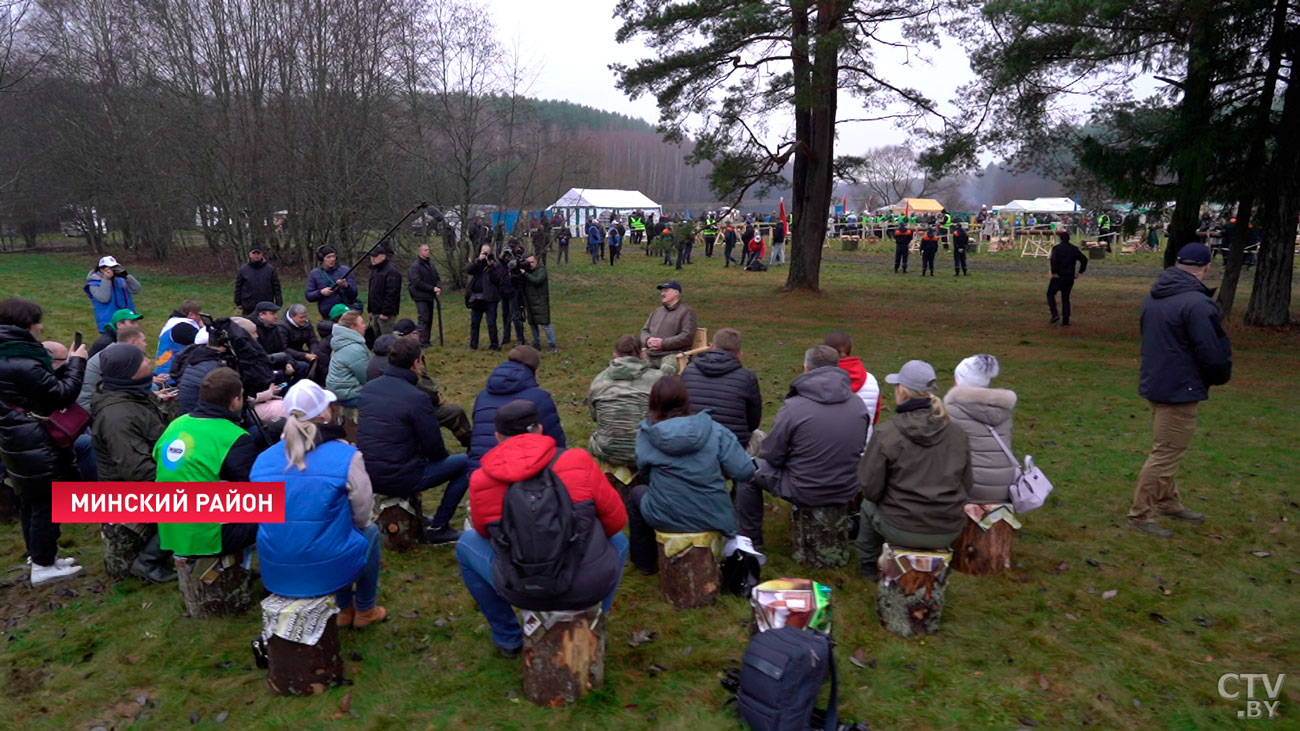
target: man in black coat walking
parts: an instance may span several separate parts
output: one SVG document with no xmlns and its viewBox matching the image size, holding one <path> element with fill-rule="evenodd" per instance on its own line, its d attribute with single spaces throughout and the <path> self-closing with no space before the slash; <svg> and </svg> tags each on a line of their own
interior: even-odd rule
<svg viewBox="0 0 1300 731">
<path fill-rule="evenodd" d="M 417 308 L 418 317 L 419 343 L 423 349 L 431 346 L 431 329 L 434 315 L 435 301 L 441 294 L 439 273 L 431 257 L 430 247 L 425 243 L 419 246 L 417 257 L 408 270 L 408 291 Z"/>
<path fill-rule="evenodd" d="M 369 324 L 376 337 L 391 333 L 398 316 L 400 306 L 401 274 L 390 262 L 391 250 L 385 245 L 375 250 L 370 257 L 371 272 L 369 282 L 367 310 L 371 315 Z"/>
<path fill-rule="evenodd" d="M 1221 321 L 1221 314 L 1211 291 L 1202 282 L 1210 267 L 1211 253 L 1207 246 L 1198 242 L 1184 245 L 1179 251 L 1176 264 L 1159 275 L 1142 307 L 1140 321 L 1142 358 L 1138 394 L 1149 401 L 1153 411 L 1153 448 L 1139 475 L 1132 506 L 1128 514 L 1129 526 L 1149 536 L 1168 537 L 1173 534 L 1155 521 L 1161 516 L 1199 524 L 1206 516 L 1183 506 L 1175 482 L 1178 467 L 1190 444 L 1195 429 L 1198 403 L 1208 399 L 1209 387 L 1227 383 L 1232 375 L 1231 346 Z"/>
<path fill-rule="evenodd" d="M 1088 264 L 1088 260 L 1079 249 L 1070 243 L 1070 236 L 1068 232 L 1063 231 L 1058 233 L 1060 242 L 1052 248 L 1049 261 L 1051 276 L 1047 293 L 1047 300 L 1051 316 L 1049 324 L 1060 321 L 1063 326 L 1069 326 L 1071 314 L 1070 296 L 1076 279 L 1083 276 Z M 1061 298 L 1061 308 L 1059 316 L 1056 304 L 1056 295 L 1059 291 Z M 1077 275 L 1074 266 L 1077 261 L 1079 265 Z"/>
<path fill-rule="evenodd" d="M 248 261 L 238 271 L 234 287 L 234 305 L 240 308 L 244 317 L 252 317 L 258 303 L 268 301 L 282 307 L 283 301 L 280 282 L 277 271 L 264 257 L 263 251 L 259 245 L 254 245 L 248 255 Z"/>
</svg>

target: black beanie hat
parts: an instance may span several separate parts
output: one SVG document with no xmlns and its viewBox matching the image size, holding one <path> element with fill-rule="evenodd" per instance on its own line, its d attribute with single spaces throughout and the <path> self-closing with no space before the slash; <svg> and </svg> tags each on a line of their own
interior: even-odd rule
<svg viewBox="0 0 1300 731">
<path fill-rule="evenodd" d="M 144 352 L 135 345 L 127 343 L 113 343 L 98 354 L 104 389 L 119 390 L 139 387 L 152 381 L 148 375 L 137 380 L 133 376 L 145 358 Z"/>
<path fill-rule="evenodd" d="M 186 346 L 193 344 L 198 333 L 198 327 L 189 323 L 178 323 L 171 328 L 171 336 L 174 342 L 181 345 Z"/>
<path fill-rule="evenodd" d="M 318 261 L 323 261 L 324 258 L 330 254 L 338 254 L 335 248 L 329 245 L 324 245 L 319 247 L 316 252 Z"/>
</svg>

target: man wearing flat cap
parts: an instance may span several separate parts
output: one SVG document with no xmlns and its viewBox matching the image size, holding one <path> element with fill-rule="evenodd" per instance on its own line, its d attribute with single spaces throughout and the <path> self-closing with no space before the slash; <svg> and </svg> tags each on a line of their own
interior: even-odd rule
<svg viewBox="0 0 1300 731">
<path fill-rule="evenodd" d="M 385 244 L 373 251 L 370 256 L 370 275 L 367 306 L 370 317 L 369 325 L 376 337 L 392 333 L 399 312 L 400 306 L 402 274 L 390 261 L 391 251 Z"/>
<path fill-rule="evenodd" d="M 1129 525 L 1143 534 L 1169 538 L 1173 533 L 1155 521 L 1162 516 L 1196 524 L 1206 517 L 1183 506 L 1175 481 L 1179 463 L 1189 447 L 1196 425 L 1198 403 L 1207 399 L 1209 387 L 1227 383 L 1231 376 L 1231 344 L 1222 326 L 1220 310 L 1212 298 L 1213 292 L 1202 283 L 1210 268 L 1211 250 L 1202 243 L 1188 243 L 1179 250 L 1175 265 L 1159 275 L 1142 307 L 1140 318 L 1142 358 L 1138 394 L 1149 401 L 1153 414 L 1153 447 L 1140 473 L 1128 519 Z"/>
<path fill-rule="evenodd" d="M 234 286 L 234 303 L 244 317 L 249 317 L 255 314 L 258 303 L 271 302 L 278 306 L 283 305 L 283 300 L 280 280 L 274 266 L 267 261 L 260 245 L 253 245 L 248 254 L 248 261 L 238 271 Z"/>
<path fill-rule="evenodd" d="M 696 312 L 682 302 L 682 285 L 674 279 L 657 286 L 662 304 L 652 312 L 641 331 L 640 338 L 648 358 L 654 367 L 659 367 L 662 359 L 690 349 L 694 341 L 698 323 Z"/>
</svg>

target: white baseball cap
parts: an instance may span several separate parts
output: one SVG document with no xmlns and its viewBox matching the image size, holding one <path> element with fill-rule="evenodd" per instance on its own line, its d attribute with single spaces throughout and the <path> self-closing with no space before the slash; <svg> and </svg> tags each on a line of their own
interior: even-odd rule
<svg viewBox="0 0 1300 731">
<path fill-rule="evenodd" d="M 114 267 L 119 266 L 118 261 L 112 256 L 104 256 L 99 260 L 98 267 Z"/>
<path fill-rule="evenodd" d="M 335 394 L 324 389 L 314 381 L 304 379 L 299 381 L 291 386 L 284 396 L 285 412 L 302 421 L 307 421 L 315 418 L 324 412 L 330 404 L 338 399 Z M 300 412 L 304 416 L 298 417 L 292 412 Z"/>
</svg>

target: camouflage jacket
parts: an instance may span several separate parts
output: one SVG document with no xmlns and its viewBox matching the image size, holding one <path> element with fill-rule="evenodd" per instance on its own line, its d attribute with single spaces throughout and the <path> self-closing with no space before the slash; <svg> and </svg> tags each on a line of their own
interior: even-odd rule
<svg viewBox="0 0 1300 731">
<path fill-rule="evenodd" d="M 672 359 L 666 359 L 661 367 L 655 369 L 644 359 L 633 356 L 621 356 L 611 360 L 610 365 L 594 379 L 589 390 L 588 400 L 589 412 L 596 425 L 596 431 L 590 438 L 589 451 L 598 459 L 613 463 L 634 466 L 636 462 L 635 446 L 638 424 L 646 417 L 650 391 L 657 380 L 663 376 L 676 374 L 676 365 Z"/>
</svg>

